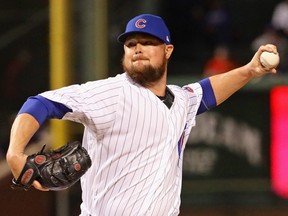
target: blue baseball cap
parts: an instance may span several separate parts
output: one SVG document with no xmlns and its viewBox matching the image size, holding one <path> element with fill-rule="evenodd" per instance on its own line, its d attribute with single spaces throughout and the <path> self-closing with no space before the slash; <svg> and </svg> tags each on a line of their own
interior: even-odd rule
<svg viewBox="0 0 288 216">
<path fill-rule="evenodd" d="M 161 40 L 166 44 L 170 44 L 170 34 L 168 29 L 164 21 L 161 17 L 150 14 L 144 14 L 137 16 L 130 20 L 127 25 L 126 28 L 125 32 L 118 36 L 118 41 L 122 43 L 124 43 L 127 37 L 132 34 L 137 33 L 143 33 L 148 34 L 157 38 Z"/>
</svg>

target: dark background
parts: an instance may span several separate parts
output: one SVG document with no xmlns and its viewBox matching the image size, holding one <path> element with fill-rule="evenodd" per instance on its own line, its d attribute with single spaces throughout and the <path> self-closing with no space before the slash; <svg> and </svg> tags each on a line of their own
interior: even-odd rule
<svg viewBox="0 0 288 216">
<path fill-rule="evenodd" d="M 182 199 L 182 215 L 209 215 L 287 215 L 288 201 L 275 195 L 271 189 L 270 174 L 270 154 L 269 150 L 270 140 L 270 128 L 269 91 L 277 83 L 285 83 L 287 71 L 282 70 L 276 81 L 262 80 L 267 85 L 263 87 L 260 82 L 252 84 L 256 87 L 245 89 L 237 93 L 229 100 L 211 112 L 219 116 L 219 126 L 225 119 L 230 118 L 238 124 L 245 124 L 260 131 L 262 143 L 261 147 L 262 159 L 261 164 L 257 166 L 251 165 L 247 160 L 223 147 L 212 147 L 203 141 L 198 143 L 187 144 L 186 152 L 208 150 L 217 156 L 210 171 L 203 174 L 189 172 L 184 172 Z M 274 7 L 280 1 L 274 0 L 223 0 L 222 5 L 227 14 L 227 22 L 217 31 L 212 33 L 207 26 L 207 15 L 211 8 L 212 0 L 158 0 L 157 14 L 163 17 L 170 29 L 172 42 L 175 46 L 175 51 L 169 66 L 169 74 L 173 83 L 181 85 L 183 80 L 200 80 L 203 76 L 203 67 L 212 54 L 217 44 L 224 44 L 228 46 L 231 52 L 231 56 L 241 65 L 247 63 L 251 58 L 254 52 L 251 47 L 252 41 L 264 31 L 269 24 Z M 0 141 L 1 147 L 0 158 L 4 159 L 9 137 L 11 122 L 23 103 L 28 97 L 49 89 L 49 0 L 44 0 L 0 0 L 0 92 L 2 101 L 0 108 Z M 109 72 L 111 76 L 122 72 L 120 65 L 120 60 L 122 56 L 122 46 L 116 42 L 117 35 L 124 31 L 127 20 L 140 13 L 150 13 L 139 9 L 140 0 L 130 1 L 110 0 L 108 17 L 109 31 Z M 0 193 L 1 201 L 6 200 L 4 204 L 4 215 L 17 215 L 14 210 L 15 202 L 24 201 L 28 203 L 21 207 L 21 215 L 34 215 L 25 210 L 30 204 L 34 209 L 38 204 L 39 208 L 33 212 L 41 215 L 41 210 L 45 209 L 46 215 L 55 215 L 55 193 L 51 192 L 45 194 L 33 191 L 24 193 L 11 191 L 9 187 L 10 176 L 0 180 L 1 184 Z M 79 1 L 73 0 L 73 9 L 74 38 L 73 45 L 76 58 L 74 62 L 76 82 L 81 80 L 81 71 L 77 70 L 85 63 L 79 53 L 82 35 L 80 21 L 82 13 Z M 70 210 L 70 215 L 78 215 L 81 198 L 79 184 L 69 190 Z M 40 207 L 38 203 L 47 203 Z"/>
</svg>

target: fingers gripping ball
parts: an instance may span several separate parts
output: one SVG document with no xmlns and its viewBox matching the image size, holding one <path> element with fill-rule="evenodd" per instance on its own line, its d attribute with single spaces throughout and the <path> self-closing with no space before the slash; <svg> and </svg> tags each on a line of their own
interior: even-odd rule
<svg viewBox="0 0 288 216">
<path fill-rule="evenodd" d="M 260 57 L 260 61 L 263 67 L 268 69 L 272 69 L 277 67 L 279 63 L 280 59 L 278 53 L 276 54 L 272 52 L 269 52 L 265 51 L 261 53 Z"/>
<path fill-rule="evenodd" d="M 47 152 L 43 152 L 43 148 L 39 153 L 31 155 L 27 157 L 26 163 L 20 175 L 17 180 L 13 179 L 11 187 L 14 189 L 19 189 L 28 190 L 31 186 L 34 180 L 40 181 L 41 185 L 51 190 L 57 191 L 64 190 L 68 188 L 77 182 L 80 178 L 91 166 L 91 160 L 86 150 L 82 146 L 80 142 L 76 141 L 75 142 L 69 143 L 60 148 L 53 151 Z"/>
</svg>

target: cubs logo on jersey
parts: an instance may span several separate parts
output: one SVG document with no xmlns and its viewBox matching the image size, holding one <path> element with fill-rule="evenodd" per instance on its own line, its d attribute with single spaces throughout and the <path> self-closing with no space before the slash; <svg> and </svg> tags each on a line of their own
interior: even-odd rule
<svg viewBox="0 0 288 216">
<path fill-rule="evenodd" d="M 189 92 L 193 93 L 194 92 L 193 89 L 188 86 L 185 86 L 183 89 Z"/>
</svg>

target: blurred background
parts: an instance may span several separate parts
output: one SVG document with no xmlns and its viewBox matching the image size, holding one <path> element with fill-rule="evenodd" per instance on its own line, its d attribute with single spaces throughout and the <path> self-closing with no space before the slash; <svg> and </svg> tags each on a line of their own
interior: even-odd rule
<svg viewBox="0 0 288 216">
<path fill-rule="evenodd" d="M 5 162 L 11 124 L 21 106 L 29 96 L 51 89 L 74 83 L 80 83 L 115 75 L 122 72 L 120 61 L 123 54 L 123 47 L 117 41 L 117 36 L 125 30 L 126 23 L 133 17 L 141 13 L 151 13 L 162 16 L 169 27 L 175 50 L 169 65 L 169 83 L 180 85 L 199 80 L 207 76 L 223 72 L 247 63 L 261 44 L 273 43 L 277 45 L 281 60 L 277 76 L 271 75 L 255 80 L 231 97 L 231 99 L 215 109 L 199 116 L 196 127 L 192 131 L 185 151 L 184 164 L 181 215 L 210 216 L 283 216 L 288 214 L 288 138 L 286 134 L 288 130 L 288 60 L 288 1 L 270 0 L 148 0 L 19 0 L 9 1 L 0 0 L 0 92 L 2 101 L 0 108 L 0 176 L 1 216 L 24 215 L 70 216 L 79 215 L 81 199 L 80 188 L 78 184 L 63 192 L 40 192 L 32 189 L 27 192 L 10 190 L 11 174 Z M 39 151 L 43 144 L 50 144 L 55 147 L 54 140 L 82 139 L 82 127 L 74 124 L 54 128 L 53 121 L 46 123 L 32 139 L 27 148 L 32 152 Z M 65 135 L 58 138 L 59 131 Z"/>
</svg>

